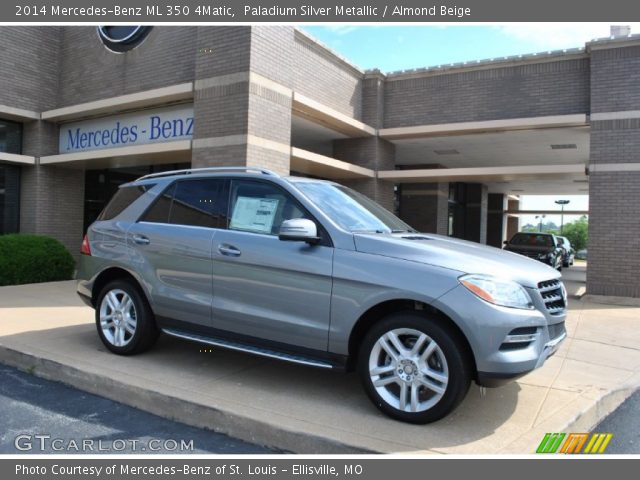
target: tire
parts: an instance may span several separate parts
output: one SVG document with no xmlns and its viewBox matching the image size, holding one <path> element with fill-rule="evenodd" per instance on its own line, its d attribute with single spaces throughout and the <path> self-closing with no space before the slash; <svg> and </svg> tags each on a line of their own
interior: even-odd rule
<svg viewBox="0 0 640 480">
<path fill-rule="evenodd" d="M 458 406 L 467 394 L 472 378 L 470 354 L 454 331 L 434 318 L 407 311 L 389 315 L 373 326 L 367 333 L 362 341 L 358 356 L 358 370 L 365 392 L 377 408 L 392 418 L 409 423 L 424 424 L 436 421 L 446 416 Z M 404 350 L 392 346 L 394 341 L 390 335 L 394 333 Z M 417 352 L 409 352 L 418 343 L 417 339 L 421 340 Z M 400 400 L 403 390 L 405 395 L 404 410 Z M 393 352 L 396 358 L 392 358 L 389 351 Z M 371 373 L 376 369 L 379 373 Z"/>
<path fill-rule="evenodd" d="M 119 355 L 132 355 L 144 352 L 153 346 L 157 339 L 159 334 L 153 313 L 149 304 L 139 287 L 129 280 L 122 279 L 110 282 L 103 288 L 98 297 L 95 312 L 96 327 L 100 338 L 104 345 L 112 352 Z"/>
<path fill-rule="evenodd" d="M 569 268 L 571 264 L 570 263 L 569 261 L 564 262 L 563 260 L 563 267 L 565 268 Z"/>
</svg>

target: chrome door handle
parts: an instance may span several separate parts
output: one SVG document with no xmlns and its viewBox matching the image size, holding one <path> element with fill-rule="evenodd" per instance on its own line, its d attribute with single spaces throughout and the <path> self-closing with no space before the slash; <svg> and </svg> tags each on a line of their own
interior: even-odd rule
<svg viewBox="0 0 640 480">
<path fill-rule="evenodd" d="M 219 245 L 218 246 L 218 250 L 220 254 L 227 256 L 239 257 L 241 255 L 241 251 L 235 247 L 231 245 L 225 244 L 221 244 Z"/>
<path fill-rule="evenodd" d="M 150 244 L 150 242 L 149 238 L 143 235 L 138 234 L 134 234 L 133 237 L 133 241 L 137 244 L 142 245 L 146 245 Z"/>
</svg>

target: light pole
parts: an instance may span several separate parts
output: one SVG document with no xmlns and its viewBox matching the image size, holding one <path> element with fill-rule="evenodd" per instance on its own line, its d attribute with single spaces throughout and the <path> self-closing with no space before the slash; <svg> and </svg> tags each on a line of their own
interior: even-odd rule
<svg viewBox="0 0 640 480">
<path fill-rule="evenodd" d="M 556 200 L 555 203 L 561 206 L 561 225 L 560 234 L 564 233 L 563 232 L 563 217 L 565 204 L 566 205 L 570 203 L 570 200 Z"/>
<path fill-rule="evenodd" d="M 542 232 L 543 224 L 543 220 L 546 216 L 545 214 L 541 214 L 543 215 L 535 216 L 536 221 L 538 218 L 539 220 L 539 232 Z"/>
</svg>

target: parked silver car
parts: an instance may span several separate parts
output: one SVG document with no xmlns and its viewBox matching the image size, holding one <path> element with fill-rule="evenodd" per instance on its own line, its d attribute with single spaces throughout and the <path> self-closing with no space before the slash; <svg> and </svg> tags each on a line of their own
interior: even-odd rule
<svg viewBox="0 0 640 480">
<path fill-rule="evenodd" d="M 317 367 L 358 371 L 367 394 L 378 408 L 395 419 L 416 423 L 432 422 L 446 416 L 463 400 L 472 380 L 483 386 L 497 386 L 541 366 L 565 338 L 566 292 L 556 270 L 523 256 L 470 242 L 429 234 L 420 234 L 365 196 L 333 182 L 304 178 L 282 177 L 265 170 L 246 168 L 211 168 L 151 174 L 122 186 L 84 238 L 78 276 L 78 294 L 95 309 L 98 335 L 109 350 L 122 356 L 140 353 L 153 345 L 160 332 L 179 338 Z"/>
</svg>

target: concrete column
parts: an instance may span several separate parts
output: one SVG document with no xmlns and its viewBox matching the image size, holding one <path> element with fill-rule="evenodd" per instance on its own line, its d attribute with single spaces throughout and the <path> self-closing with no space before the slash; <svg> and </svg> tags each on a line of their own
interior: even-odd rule
<svg viewBox="0 0 640 480">
<path fill-rule="evenodd" d="M 384 128 L 384 98 L 385 76 L 378 70 L 372 70 L 365 73 L 362 83 L 362 121 L 367 124 L 377 129 Z"/>
<path fill-rule="evenodd" d="M 637 278 L 640 267 L 640 173 L 640 86 L 637 79 L 640 75 L 640 42 L 632 41 L 624 44 L 614 43 L 593 45 L 591 49 L 591 112 L 589 201 L 589 235 L 587 281 L 587 293 L 612 296 L 640 297 L 640 283 Z M 601 113 L 607 113 L 605 118 L 599 118 Z"/>
<path fill-rule="evenodd" d="M 395 147 L 392 143 L 377 137 L 360 138 L 337 140 L 333 141 L 333 157 L 354 164 L 374 170 L 395 170 Z M 375 128 L 382 128 L 384 105 L 384 75 L 377 71 L 366 73 L 362 84 L 362 121 Z M 390 182 L 385 182 L 375 179 L 347 180 L 341 182 L 368 196 L 390 211 L 395 212 L 395 201 L 394 184 Z"/>
<path fill-rule="evenodd" d="M 391 170 L 395 168 L 395 147 L 392 143 L 378 137 L 365 137 L 361 138 L 334 140 L 333 145 L 333 154 L 334 158 L 374 170 Z M 354 180 L 347 180 L 340 182 L 366 195 L 377 202 L 392 213 L 395 209 L 394 184 L 374 178 L 365 178 Z"/>
<path fill-rule="evenodd" d="M 510 240 L 514 235 L 520 231 L 520 217 L 516 216 L 507 216 L 507 220 L 506 235 L 505 239 Z M 507 203 L 507 210 L 511 211 L 515 211 L 520 209 L 520 201 L 512 198 L 508 198 Z"/>
<path fill-rule="evenodd" d="M 282 174 L 289 174 L 291 124 L 292 80 L 291 59 L 294 30 L 290 27 L 274 27 L 225 26 L 221 27 L 199 27 L 197 37 L 198 50 L 194 104 L 195 123 L 192 160 L 193 167 L 242 165 L 268 168 Z"/>
<path fill-rule="evenodd" d="M 499 193 L 489 193 L 488 198 L 487 227 L 487 232 L 486 241 L 487 245 L 501 248 L 505 237 L 506 228 L 505 209 L 507 202 L 506 195 Z"/>
<path fill-rule="evenodd" d="M 448 235 L 448 195 L 449 183 L 430 183 L 428 184 L 402 184 L 400 190 L 400 217 L 406 222 L 420 232 L 444 235 Z"/>
</svg>

